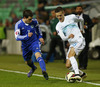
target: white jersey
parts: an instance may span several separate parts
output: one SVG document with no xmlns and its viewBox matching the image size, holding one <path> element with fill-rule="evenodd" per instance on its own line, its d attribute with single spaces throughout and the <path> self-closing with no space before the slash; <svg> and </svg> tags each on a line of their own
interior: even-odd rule
<svg viewBox="0 0 100 87">
<path fill-rule="evenodd" d="M 71 15 L 65 16 L 64 21 L 62 22 L 59 21 L 56 26 L 56 31 L 57 29 L 58 34 L 62 39 L 62 40 L 66 41 L 67 39 L 68 41 L 70 44 L 70 45 L 76 42 L 80 42 L 78 40 L 79 38 L 83 38 L 83 37 L 78 27 L 77 22 L 82 22 L 83 25 L 84 21 L 83 18 L 79 18 L 75 16 L 77 15 L 71 14 Z M 73 34 L 74 36 L 74 38 L 68 38 L 70 34 Z"/>
</svg>

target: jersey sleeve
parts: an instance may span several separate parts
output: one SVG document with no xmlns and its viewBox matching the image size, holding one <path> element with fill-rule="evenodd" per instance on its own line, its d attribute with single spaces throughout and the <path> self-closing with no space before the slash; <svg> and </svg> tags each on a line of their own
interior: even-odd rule
<svg viewBox="0 0 100 87">
<path fill-rule="evenodd" d="M 14 32 L 16 40 L 19 41 L 24 40 L 28 40 L 29 36 L 28 38 L 28 34 L 24 35 L 20 35 L 20 29 L 21 29 L 19 25 L 16 23 L 15 28 L 15 32 Z"/>
<path fill-rule="evenodd" d="M 35 25 L 36 29 L 36 32 L 38 36 L 39 39 L 42 38 L 42 32 L 39 26 L 39 24 L 37 20 L 36 22 L 36 27 Z"/>
<path fill-rule="evenodd" d="M 57 26 L 56 25 L 56 30 L 58 34 L 61 38 L 64 42 L 65 41 L 68 40 L 68 36 L 65 36 L 61 29 Z"/>
</svg>

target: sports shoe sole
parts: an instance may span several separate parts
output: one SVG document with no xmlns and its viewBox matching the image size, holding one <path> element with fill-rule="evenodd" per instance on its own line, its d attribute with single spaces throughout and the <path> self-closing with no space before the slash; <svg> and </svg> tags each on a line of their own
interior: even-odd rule
<svg viewBox="0 0 100 87">
<path fill-rule="evenodd" d="M 82 79 L 84 79 L 88 76 L 87 75 L 86 73 L 83 77 L 82 75 Z"/>
<path fill-rule="evenodd" d="M 76 77 L 71 77 L 70 80 L 76 80 L 78 82 L 82 82 L 82 78 L 78 76 L 74 76 Z"/>
</svg>

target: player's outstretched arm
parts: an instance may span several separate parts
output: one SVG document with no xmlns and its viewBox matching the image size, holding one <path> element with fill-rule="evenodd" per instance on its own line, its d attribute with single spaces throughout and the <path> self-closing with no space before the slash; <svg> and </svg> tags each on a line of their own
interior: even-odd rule
<svg viewBox="0 0 100 87">
<path fill-rule="evenodd" d="M 65 36 L 63 32 L 59 29 L 59 30 L 56 29 L 58 34 L 61 38 L 64 42 L 65 41 L 68 40 L 68 36 Z"/>
</svg>

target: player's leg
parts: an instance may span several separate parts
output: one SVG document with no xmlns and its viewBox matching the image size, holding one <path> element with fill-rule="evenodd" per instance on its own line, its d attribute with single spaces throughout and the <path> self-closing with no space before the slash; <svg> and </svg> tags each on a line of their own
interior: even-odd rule
<svg viewBox="0 0 100 87">
<path fill-rule="evenodd" d="M 26 62 L 29 67 L 31 67 L 31 69 L 27 75 L 29 77 L 31 77 L 34 72 L 37 68 L 34 64 L 32 60 L 31 59 L 27 61 Z"/>
<path fill-rule="evenodd" d="M 73 47 L 72 46 L 69 50 L 68 54 L 68 58 L 66 63 L 66 67 L 72 69 L 70 68 L 72 65 L 72 68 L 75 73 L 75 77 L 71 78 L 73 79 L 76 79 L 81 81 L 82 80 L 79 74 L 79 71 L 77 62 L 74 56 L 76 55 L 75 51 Z"/>
<path fill-rule="evenodd" d="M 32 60 L 31 59 L 32 52 L 30 50 L 29 53 L 27 49 L 27 52 L 23 50 L 23 57 L 25 61 L 26 64 L 30 67 L 31 67 L 31 69 L 27 75 L 29 77 L 31 77 L 34 72 L 37 68 L 34 64 Z"/>
<path fill-rule="evenodd" d="M 41 58 L 41 53 L 40 52 L 36 52 L 35 55 L 36 58 L 39 63 L 41 70 L 42 68 L 42 73 L 45 79 L 48 80 L 48 75 L 46 71 L 46 68 L 45 63 L 42 57 Z"/>
<path fill-rule="evenodd" d="M 66 63 L 66 67 L 72 72 L 74 72 L 74 70 L 71 64 L 71 62 L 68 57 L 68 55 L 70 51 L 70 48 L 69 51 L 67 53 L 66 60 L 67 58 Z M 82 79 L 86 78 L 87 76 L 88 75 L 84 72 L 80 70 L 79 69 L 79 73 Z"/>
<path fill-rule="evenodd" d="M 75 73 L 75 74 L 79 74 L 78 65 L 76 60 L 74 56 L 75 56 L 75 52 L 73 46 L 70 50 L 69 55 L 68 53 L 68 57 L 70 61 L 72 66 Z"/>
<path fill-rule="evenodd" d="M 79 42 L 81 42 L 77 44 L 75 48 L 75 52 L 77 56 L 80 52 L 82 52 L 85 46 L 85 40 L 83 39 L 84 40 L 80 39 Z M 88 75 L 84 72 L 80 70 L 79 69 L 79 73 L 82 79 L 86 78 L 87 76 Z M 84 53 L 83 52 L 83 54 L 84 54 Z"/>
<path fill-rule="evenodd" d="M 27 61 L 26 60 L 26 64 L 34 70 L 36 67 L 31 59 Z"/>
<path fill-rule="evenodd" d="M 46 68 L 45 63 L 41 55 L 41 53 L 37 52 L 36 51 L 35 56 L 40 65 L 40 68 L 43 70 L 41 71 L 46 71 Z"/>
<path fill-rule="evenodd" d="M 83 79 L 87 77 L 87 74 L 79 69 L 79 73 L 82 79 Z M 72 72 L 74 72 L 72 65 L 70 68 L 69 66 L 69 70 Z M 69 62 L 70 62 L 70 61 L 69 60 Z"/>
<path fill-rule="evenodd" d="M 48 75 L 46 71 L 46 66 L 44 61 L 42 57 L 40 48 L 41 44 L 37 41 L 35 42 L 34 42 L 33 46 L 32 51 L 35 55 L 36 58 L 39 63 L 40 67 L 42 71 L 42 73 L 45 79 L 48 80 Z"/>
<path fill-rule="evenodd" d="M 79 74 L 77 61 L 76 60 L 74 56 L 75 56 L 75 52 L 73 47 L 69 49 L 68 55 L 67 58 L 68 56 L 66 63 L 66 67 L 69 68 L 72 66 L 73 70 L 74 70 L 75 74 Z"/>
</svg>

